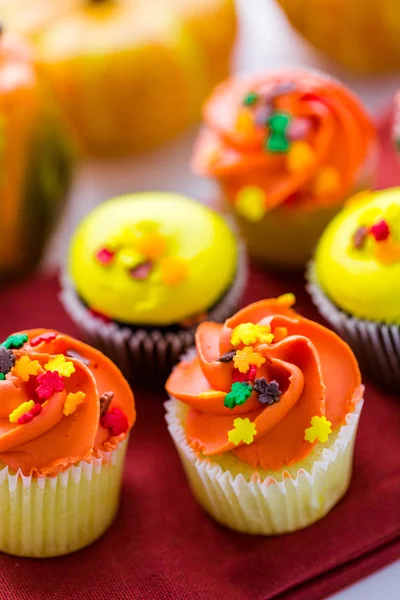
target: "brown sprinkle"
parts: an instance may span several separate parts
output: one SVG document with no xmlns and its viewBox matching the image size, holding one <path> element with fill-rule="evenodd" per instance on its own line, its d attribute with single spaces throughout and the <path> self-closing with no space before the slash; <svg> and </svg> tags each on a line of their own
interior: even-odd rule
<svg viewBox="0 0 400 600">
<path fill-rule="evenodd" d="M 353 236 L 353 242 L 354 246 L 357 250 L 362 248 L 364 244 L 369 231 L 369 229 L 368 228 L 364 226 L 360 226 L 355 232 Z"/>
<path fill-rule="evenodd" d="M 114 392 L 105 392 L 100 398 L 100 417 L 103 417 L 107 412 L 114 396 Z"/>
</svg>

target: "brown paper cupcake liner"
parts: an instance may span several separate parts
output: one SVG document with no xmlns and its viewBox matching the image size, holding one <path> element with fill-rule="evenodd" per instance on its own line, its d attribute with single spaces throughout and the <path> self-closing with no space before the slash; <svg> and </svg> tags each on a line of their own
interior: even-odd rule
<svg viewBox="0 0 400 600">
<path fill-rule="evenodd" d="M 80 300 L 68 275 L 64 274 L 61 278 L 62 290 L 60 294 L 60 299 L 65 309 L 73 321 L 78 325 L 89 344 L 97 348 L 109 357 L 121 370 L 130 383 L 136 383 L 140 380 L 153 381 L 159 383 L 164 382 L 174 365 L 178 362 L 180 357 L 194 342 L 195 326 L 177 331 L 165 332 L 155 328 L 150 331 L 139 327 L 135 329 L 112 322 L 106 323 L 91 314 L 89 310 Z M 224 296 L 207 314 L 207 320 L 219 322 L 223 322 L 237 311 L 247 281 L 247 258 L 244 245 L 240 244 L 237 271 L 233 283 Z"/>
<path fill-rule="evenodd" d="M 364 373 L 378 385 L 390 391 L 398 391 L 400 387 L 400 326 L 380 323 L 354 317 L 341 310 L 327 297 L 318 284 L 316 276 L 314 263 L 310 263 L 307 273 L 308 283 L 306 287 L 314 304 L 321 314 L 336 331 L 344 341 L 348 343 L 354 352 Z"/>
</svg>

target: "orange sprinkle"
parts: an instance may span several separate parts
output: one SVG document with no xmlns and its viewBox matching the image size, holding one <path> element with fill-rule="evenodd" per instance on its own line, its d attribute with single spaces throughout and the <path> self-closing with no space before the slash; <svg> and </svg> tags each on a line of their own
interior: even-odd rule
<svg viewBox="0 0 400 600">
<path fill-rule="evenodd" d="M 395 242 L 390 239 L 388 239 L 375 244 L 374 255 L 377 261 L 383 264 L 388 266 L 400 261 L 400 244 Z"/>
<path fill-rule="evenodd" d="M 161 234 L 155 231 L 146 234 L 141 237 L 137 242 L 136 247 L 139 252 L 144 255 L 147 259 L 152 260 L 156 260 L 162 257 L 165 253 L 167 249 L 167 243 L 165 237 Z"/>
<path fill-rule="evenodd" d="M 321 168 L 317 173 L 313 182 L 312 187 L 312 191 L 315 196 L 320 197 L 328 196 L 332 196 L 336 194 L 340 191 L 341 181 L 340 175 L 339 171 L 335 168 L 331 166 L 327 166 Z"/>
<path fill-rule="evenodd" d="M 184 259 L 177 257 L 169 256 L 171 257 L 166 257 L 160 261 L 161 277 L 162 280 L 165 285 L 172 286 L 179 284 L 188 278 L 189 271 L 188 262 Z"/>
</svg>

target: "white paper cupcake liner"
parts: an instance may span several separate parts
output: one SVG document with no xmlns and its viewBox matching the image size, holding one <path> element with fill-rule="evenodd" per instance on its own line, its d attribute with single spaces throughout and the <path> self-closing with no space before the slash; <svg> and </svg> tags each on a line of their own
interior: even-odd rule
<svg viewBox="0 0 400 600">
<path fill-rule="evenodd" d="M 319 312 L 336 331 L 342 339 L 346 341 L 353 350 L 360 364 L 362 370 L 381 387 L 391 391 L 400 389 L 400 325 L 389 325 L 353 317 L 338 308 L 325 294 L 321 289 L 317 281 L 314 263 L 310 263 L 307 273 L 308 284 L 306 288 Z"/>
<path fill-rule="evenodd" d="M 53 557 L 73 552 L 92 543 L 106 531 L 113 521 L 118 510 L 122 477 L 127 444 L 127 439 L 111 452 L 104 452 L 97 458 L 93 458 L 88 462 L 82 461 L 53 477 L 26 477 L 19 471 L 15 474 L 10 473 L 8 466 L 0 469 L 0 551 L 17 556 L 32 557 Z"/>
<path fill-rule="evenodd" d="M 71 281 L 67 275 L 62 275 L 62 288 L 60 299 L 69 315 L 82 331 L 89 344 L 99 349 L 117 364 L 127 379 L 132 383 L 137 382 L 138 378 L 145 380 L 165 381 L 171 370 L 188 347 L 193 346 L 196 327 L 166 333 L 155 328 L 153 330 L 137 329 L 121 326 L 113 322 L 105 323 L 92 315 L 78 297 Z M 219 322 L 223 322 L 238 310 L 239 304 L 244 291 L 247 279 L 247 259 L 244 245 L 240 243 L 238 265 L 236 275 L 231 287 L 217 305 L 207 313 L 207 320 Z"/>
<path fill-rule="evenodd" d="M 201 458 L 195 453 L 186 440 L 184 422 L 187 408 L 175 398 L 165 403 L 168 428 L 177 449 L 194 495 L 203 508 L 216 520 L 225 526 L 243 533 L 272 535 L 290 532 L 306 527 L 326 515 L 345 493 L 350 482 L 352 469 L 353 449 L 363 401 L 359 402 L 354 412 L 347 414 L 344 425 L 332 435 L 333 441 L 324 444 L 318 443 L 306 461 L 309 468 L 300 467 L 296 471 L 296 465 L 277 474 L 262 477 L 260 473 L 246 474 L 239 473 L 235 474 L 221 467 L 217 457 Z M 249 466 L 243 463 L 244 473 L 249 472 Z"/>
</svg>

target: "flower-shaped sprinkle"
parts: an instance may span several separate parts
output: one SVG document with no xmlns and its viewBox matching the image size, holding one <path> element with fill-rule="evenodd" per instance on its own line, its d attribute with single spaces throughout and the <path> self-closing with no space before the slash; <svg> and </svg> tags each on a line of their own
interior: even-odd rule
<svg viewBox="0 0 400 600">
<path fill-rule="evenodd" d="M 153 261 L 157 260 L 163 256 L 166 252 L 167 248 L 167 242 L 165 236 L 164 236 L 156 231 L 151 231 L 139 238 L 136 244 L 136 249 L 143 255 L 148 259 Z"/>
<path fill-rule="evenodd" d="M 275 380 L 268 382 L 264 376 L 255 380 L 254 386 L 254 390 L 259 393 L 258 400 L 263 404 L 272 405 L 280 400 L 281 392 L 279 388 L 279 383 Z"/>
<path fill-rule="evenodd" d="M 17 423 L 21 416 L 33 409 L 36 403 L 32 400 L 30 400 L 19 405 L 9 416 L 9 421 L 12 423 Z"/>
<path fill-rule="evenodd" d="M 252 386 L 245 383 L 236 382 L 231 385 L 231 390 L 226 396 L 224 400 L 224 406 L 231 409 L 235 408 L 237 406 L 244 404 L 251 395 L 252 393 Z"/>
<path fill-rule="evenodd" d="M 48 343 L 55 340 L 57 338 L 57 334 L 54 332 L 45 332 L 31 339 L 30 344 L 33 347 L 35 347 L 41 343 Z"/>
<path fill-rule="evenodd" d="M 254 423 L 247 418 L 241 418 L 239 417 L 234 420 L 234 428 L 228 432 L 228 438 L 231 443 L 238 445 L 242 442 L 246 444 L 251 444 L 254 440 L 254 436 L 257 433 L 256 428 Z"/>
<path fill-rule="evenodd" d="M 64 391 L 64 384 L 62 379 L 58 372 L 47 371 L 45 374 L 40 374 L 37 378 L 38 387 L 36 388 L 36 392 L 40 400 L 47 400 L 55 393 Z"/>
<path fill-rule="evenodd" d="M 311 426 L 305 430 L 305 434 L 304 439 L 308 442 L 313 443 L 317 440 L 323 443 L 327 441 L 330 433 L 332 433 L 331 427 L 332 423 L 327 420 L 325 416 L 314 416 L 311 420 Z"/>
<path fill-rule="evenodd" d="M 101 419 L 100 422 L 103 427 L 109 430 L 110 434 L 113 436 L 117 436 L 128 431 L 129 427 L 129 423 L 127 418 L 125 414 L 118 408 L 113 408 L 105 414 Z"/>
<path fill-rule="evenodd" d="M 10 372 L 15 363 L 15 357 L 12 351 L 0 346 L 0 374 L 5 375 Z"/>
<path fill-rule="evenodd" d="M 12 375 L 17 377 L 21 379 L 22 381 L 27 382 L 31 376 L 37 376 L 41 369 L 40 363 L 36 360 L 31 361 L 28 356 L 22 356 L 15 364 L 11 372 Z"/>
<path fill-rule="evenodd" d="M 1 346 L 6 348 L 7 349 L 18 349 L 22 347 L 28 340 L 28 336 L 25 334 L 16 334 L 9 336 L 1 345 Z"/>
<path fill-rule="evenodd" d="M 185 259 L 178 257 L 169 256 L 164 258 L 160 261 L 161 277 L 163 283 L 168 286 L 174 286 L 179 284 L 186 280 L 189 274 L 189 270 L 188 263 Z"/>
<path fill-rule="evenodd" d="M 28 423 L 41 413 L 42 409 L 42 405 L 37 403 L 36 405 L 35 403 L 32 409 L 22 415 L 21 416 L 17 421 L 19 425 L 22 425 Z"/>
<path fill-rule="evenodd" d="M 59 354 L 50 359 L 50 360 L 44 367 L 46 371 L 58 372 L 60 376 L 69 378 L 75 371 L 75 367 L 71 361 L 65 361 L 65 355 Z"/>
<path fill-rule="evenodd" d="M 260 221 L 264 216 L 266 212 L 266 193 L 260 188 L 256 186 L 250 185 L 241 188 L 237 194 L 235 204 L 235 211 L 241 216 L 249 221 L 254 222 Z"/>
<path fill-rule="evenodd" d="M 74 393 L 69 393 L 64 404 L 63 413 L 66 417 L 74 413 L 79 405 L 83 403 L 84 399 L 86 398 L 86 394 L 80 391 Z"/>
<path fill-rule="evenodd" d="M 252 347 L 246 345 L 242 350 L 238 350 L 233 360 L 234 363 L 234 367 L 238 369 L 242 373 L 247 373 L 249 370 L 251 365 L 256 365 L 254 366 L 259 367 L 265 362 L 265 358 L 259 353 L 253 351 Z"/>
<path fill-rule="evenodd" d="M 256 343 L 271 343 L 274 338 L 270 326 L 263 326 L 251 323 L 243 323 L 234 328 L 231 338 L 231 342 L 234 347 L 242 343 L 246 345 L 252 345 Z"/>
<path fill-rule="evenodd" d="M 388 223 L 383 219 L 382 219 L 376 223 L 370 228 L 370 232 L 377 242 L 381 242 L 386 240 L 390 235 L 390 229 Z"/>
<path fill-rule="evenodd" d="M 237 369 L 233 369 L 232 376 L 233 383 L 234 382 L 239 382 L 243 383 L 252 382 L 255 380 L 257 369 L 256 365 L 251 365 L 247 373 L 242 373 Z"/>
</svg>

